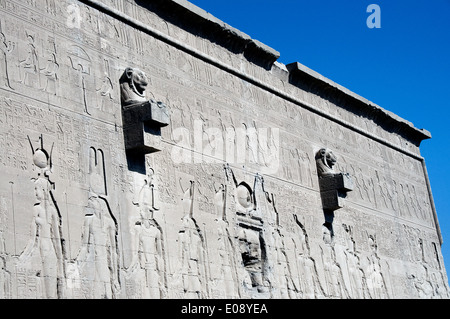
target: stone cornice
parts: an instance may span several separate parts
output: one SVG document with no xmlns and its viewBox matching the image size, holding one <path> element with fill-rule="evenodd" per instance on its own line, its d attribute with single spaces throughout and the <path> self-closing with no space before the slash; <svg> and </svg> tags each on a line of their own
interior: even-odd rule
<svg viewBox="0 0 450 319">
<path fill-rule="evenodd" d="M 431 133 L 424 129 L 418 129 L 410 122 L 383 108 L 338 84 L 305 66 L 300 63 L 296 62 L 287 65 L 286 67 L 289 73 L 289 82 L 294 85 L 306 90 L 314 93 L 324 98 L 331 100 L 340 106 L 358 115 L 372 120 L 389 132 L 398 134 L 410 141 L 415 145 L 419 146 L 421 141 L 427 139 L 431 138 Z"/>
<path fill-rule="evenodd" d="M 167 21 L 191 32 L 197 35 L 205 38 L 226 48 L 232 52 L 238 54 L 242 54 L 250 61 L 269 70 L 274 62 L 279 58 L 280 53 L 257 40 L 253 39 L 248 35 L 218 19 L 204 10 L 185 0 L 155 0 L 151 1 L 135 0 L 136 4 L 155 12 Z"/>
</svg>

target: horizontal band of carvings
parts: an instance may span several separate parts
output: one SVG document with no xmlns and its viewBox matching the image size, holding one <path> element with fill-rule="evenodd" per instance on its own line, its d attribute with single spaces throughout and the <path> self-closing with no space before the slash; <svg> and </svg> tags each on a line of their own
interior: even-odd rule
<svg viewBox="0 0 450 319">
<path fill-rule="evenodd" d="M 244 33 L 220 20 L 204 10 L 185 0 L 154 0 L 150 2 L 145 0 L 135 0 L 136 4 L 151 11 L 158 11 L 158 13 L 164 20 L 176 25 L 183 29 L 187 28 L 198 36 L 209 40 L 226 48 L 232 52 L 238 54 L 242 54 L 249 60 L 269 70 L 273 64 L 280 56 L 279 52 Z"/>
<path fill-rule="evenodd" d="M 330 100 L 341 107 L 355 114 L 372 120 L 388 132 L 395 133 L 400 135 L 411 141 L 414 145 L 419 146 L 421 141 L 427 139 L 431 138 L 431 134 L 427 130 L 415 128 L 412 123 L 381 107 L 327 78 L 299 63 L 295 62 L 287 65 L 286 67 L 289 73 L 289 82 L 293 85 L 301 88 L 307 86 L 305 89 L 308 91 L 314 91 L 313 93 L 318 95 L 325 99 Z"/>
<path fill-rule="evenodd" d="M 422 162 L 423 157 L 419 155 L 394 144 L 346 121 L 336 117 L 319 109 L 313 105 L 294 96 L 270 85 L 254 77 L 228 65 L 178 40 L 155 29 L 140 21 L 133 18 L 122 12 L 96 0 L 80 0 L 80 1 L 97 9 L 123 22 L 155 37 L 185 52 L 202 60 L 261 88 L 286 100 L 302 107 L 314 113 L 338 124 L 362 135 L 391 148 Z M 391 120 L 397 123 L 406 123 L 406 121 L 400 122 L 391 116 Z M 422 132 L 413 127 L 410 127 L 411 132 Z M 424 137 L 429 136 L 425 133 Z"/>
</svg>

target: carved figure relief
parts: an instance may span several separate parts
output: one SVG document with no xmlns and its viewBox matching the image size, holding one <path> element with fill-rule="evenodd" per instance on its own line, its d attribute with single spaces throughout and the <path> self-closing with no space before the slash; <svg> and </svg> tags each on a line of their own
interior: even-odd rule
<svg viewBox="0 0 450 319">
<path fill-rule="evenodd" d="M 0 24 L 0 75 L 2 78 L 2 84 L 6 88 L 13 89 L 11 85 L 9 75 L 8 68 L 8 64 L 9 58 L 11 54 L 15 47 L 15 43 L 10 41 L 7 41 L 6 37 L 1 27 L 1 21 Z"/>
<path fill-rule="evenodd" d="M 85 297 L 99 299 L 110 298 L 116 298 L 120 289 L 118 261 L 118 246 L 117 242 L 118 230 L 117 222 L 112 212 L 106 197 L 106 190 L 104 182 L 106 174 L 103 160 L 99 161 L 99 156 L 103 157 L 103 151 L 94 148 L 90 148 L 90 188 L 82 232 L 82 238 L 81 247 L 77 259 L 77 263 L 80 270 L 82 285 L 82 290 L 86 292 Z"/>
<path fill-rule="evenodd" d="M 231 168 L 227 167 L 227 176 L 232 179 L 234 185 L 235 203 L 237 222 L 238 226 L 237 235 L 240 256 L 242 264 L 246 272 L 245 277 L 242 282 L 249 292 L 264 293 L 268 291 L 268 282 L 265 272 L 264 256 L 266 249 L 262 233 L 263 229 L 263 221 L 259 210 L 257 210 L 255 194 L 247 183 L 243 182 L 238 183 Z M 255 177 L 255 186 L 257 181 Z"/>
<path fill-rule="evenodd" d="M 134 236 L 133 241 L 133 255 L 131 263 L 127 270 L 135 279 L 135 285 L 139 285 L 139 281 L 143 287 L 143 291 L 139 295 L 143 298 L 161 299 L 165 297 L 167 293 L 166 267 L 164 245 L 161 227 L 154 217 L 154 212 L 158 210 L 155 206 L 154 197 L 154 186 L 152 183 L 153 170 L 152 170 L 140 191 L 138 202 L 134 203 L 139 212 L 139 217 L 134 223 L 134 228 L 132 232 Z"/>
<path fill-rule="evenodd" d="M 148 101 L 145 95 L 145 91 L 148 85 L 148 80 L 144 72 L 138 69 L 134 68 L 126 68 L 120 79 L 120 86 L 122 107 L 128 107 L 133 105 L 140 104 L 144 103 Z"/>
<path fill-rule="evenodd" d="M 370 112 L 357 97 L 340 89 L 321 92 L 329 85 L 306 70 L 296 71 L 277 63 L 266 69 L 257 64 L 264 46 L 242 38 L 240 32 L 227 32 L 226 42 L 216 38 L 224 32 L 203 32 L 190 25 L 192 18 L 175 24 L 163 5 L 145 5 L 143 1 L 108 0 L 97 6 L 88 0 L 79 5 L 70 0 L 9 0 L 0 2 L 0 132 L 0 235 L 0 298 L 233 298 L 388 298 L 392 297 L 449 298 L 448 280 L 439 245 L 441 238 L 434 218 L 429 186 L 417 142 L 425 134 L 383 111 Z M 29 138 L 33 156 L 24 152 L 27 133 L 38 131 L 55 143 L 58 165 L 53 165 L 53 146 Z M 174 14 L 192 10 L 173 0 L 178 10 Z M 355 200 L 346 200 L 355 179 Z M 177 177 L 188 175 L 179 193 Z M 203 26 L 212 23 L 211 19 L 200 16 Z M 222 161 L 233 163 L 233 170 L 227 165 L 221 170 Z M 131 61 L 137 67 L 118 68 Z M 315 146 L 331 144 L 335 150 Z M 341 214 L 334 219 L 334 212 L 341 208 Z M 398 132 L 392 124 L 400 123 Z M 323 209 L 325 217 L 316 216 Z"/>
<path fill-rule="evenodd" d="M 168 125 L 170 121 L 169 112 L 165 104 L 161 102 L 157 102 L 152 99 L 148 100 L 145 95 L 145 91 L 148 85 L 148 79 L 144 72 L 136 68 L 127 67 L 119 80 L 120 86 L 122 109 L 122 116 L 124 131 L 125 146 L 126 150 L 131 151 L 139 152 L 144 154 L 159 151 L 161 147 L 160 144 L 161 128 Z"/>
<path fill-rule="evenodd" d="M 217 240 L 218 251 L 220 259 L 220 272 L 219 270 L 220 277 L 214 288 L 219 291 L 219 294 L 224 292 L 224 297 L 232 299 L 236 298 L 240 298 L 239 272 L 237 268 L 238 262 L 237 263 L 236 247 L 228 219 L 227 218 L 227 184 L 222 184 L 216 192 L 215 195 L 216 219 L 217 231 L 218 235 Z"/>
<path fill-rule="evenodd" d="M 89 199 L 84 218 L 84 223 L 82 233 L 82 239 L 81 248 L 77 260 L 80 270 L 83 289 L 87 293 L 86 298 L 103 299 L 108 299 L 115 298 L 119 290 L 117 242 L 117 225 L 107 202 L 104 197 L 91 193 Z"/>
<path fill-rule="evenodd" d="M 280 225 L 278 215 L 275 204 L 275 199 L 274 194 L 271 194 L 270 199 L 267 193 L 267 200 L 272 208 L 275 219 L 275 227 L 269 227 L 270 238 L 266 239 L 268 248 L 268 254 L 274 261 L 268 263 L 273 263 L 273 273 L 274 279 L 272 291 L 276 291 L 275 298 L 284 298 L 282 299 L 296 298 L 299 290 L 293 279 L 293 273 L 291 269 L 291 264 L 288 258 L 287 250 L 287 246 L 285 242 L 285 236 Z"/>
<path fill-rule="evenodd" d="M 27 54 L 25 59 L 19 62 L 19 67 L 23 73 L 20 82 L 28 86 L 34 86 L 36 83 L 40 85 L 39 68 L 39 61 L 37 53 L 37 50 L 35 46 L 35 37 L 27 32 Z"/>
<path fill-rule="evenodd" d="M 11 274 L 6 265 L 7 260 L 9 260 L 6 249 L 6 238 L 5 234 L 7 230 L 7 226 L 8 222 L 7 217 L 8 210 L 7 201 L 5 198 L 0 196 L 0 299 L 11 299 Z"/>
<path fill-rule="evenodd" d="M 26 269 L 37 269 L 38 276 L 42 278 L 42 292 L 37 291 L 37 297 L 53 299 L 63 297 L 65 272 L 64 265 L 64 240 L 62 236 L 62 225 L 61 216 L 52 192 L 54 185 L 49 178 L 52 165 L 51 156 L 52 152 L 48 153 L 43 146 L 43 139 L 41 135 L 40 139 L 41 145 L 35 149 L 29 139 L 33 154 L 33 163 L 39 169 L 38 177 L 33 179 L 35 187 L 35 192 L 36 202 L 33 208 L 33 221 L 31 227 L 31 239 L 19 257 L 19 264 Z"/>
<path fill-rule="evenodd" d="M 299 221 L 298 216 L 294 213 L 294 219 L 297 226 L 296 236 L 292 238 L 296 253 L 296 262 L 301 294 L 302 298 L 310 299 L 321 298 L 325 296 L 325 292 L 319 276 L 316 260 L 311 255 L 309 240 L 306 230 L 303 224 Z"/>
<path fill-rule="evenodd" d="M 349 287 L 351 287 L 351 297 L 357 299 L 361 299 L 370 298 L 368 291 L 366 276 L 360 262 L 360 257 L 355 247 L 356 246 L 355 242 L 353 238 L 352 227 L 344 224 L 343 227 L 346 238 L 346 248 L 344 252 L 347 269 L 349 280 Z"/>
<path fill-rule="evenodd" d="M 372 299 L 384 299 L 389 298 L 389 292 L 387 284 L 384 276 L 382 273 L 382 267 L 380 258 L 378 256 L 377 249 L 377 245 L 375 237 L 376 236 L 370 235 L 368 237 L 369 245 L 371 249 L 371 254 L 368 258 L 368 266 L 365 272 L 366 276 L 368 289 Z"/>
<path fill-rule="evenodd" d="M 51 93 L 55 95 L 57 94 L 56 89 L 56 83 L 58 79 L 57 73 L 59 68 L 59 64 L 57 63 L 56 54 L 56 46 L 54 38 L 49 37 L 48 41 L 49 49 L 47 49 L 48 53 L 47 62 L 45 67 L 40 69 L 40 71 L 45 77 L 45 84 L 42 89 L 47 92 Z"/>
<path fill-rule="evenodd" d="M 184 193 L 182 204 L 184 215 L 182 219 L 182 223 L 181 228 L 178 233 L 179 263 L 180 268 L 178 273 L 180 274 L 185 298 L 207 298 L 209 294 L 205 240 L 203 235 L 193 216 L 194 195 L 195 189 L 195 182 L 190 180 L 190 186 Z"/>
</svg>

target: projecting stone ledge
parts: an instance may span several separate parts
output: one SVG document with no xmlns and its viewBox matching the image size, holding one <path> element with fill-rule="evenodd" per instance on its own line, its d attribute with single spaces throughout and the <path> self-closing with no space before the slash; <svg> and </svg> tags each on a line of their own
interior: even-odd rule
<svg viewBox="0 0 450 319">
<path fill-rule="evenodd" d="M 150 3 L 148 1 L 136 0 L 137 4 L 154 12 L 173 24 L 207 39 L 224 47 L 237 54 L 242 54 L 250 61 L 269 70 L 273 64 L 280 56 L 279 52 L 244 33 L 220 20 L 204 10 L 185 0 L 155 0 Z"/>
<path fill-rule="evenodd" d="M 122 112 L 123 128 L 125 140 L 125 147 L 127 151 L 135 151 L 146 154 L 161 150 L 161 127 L 167 126 L 169 123 L 169 115 L 166 106 L 160 102 L 151 101 L 149 101 L 123 108 Z"/>
<path fill-rule="evenodd" d="M 123 129 L 124 134 L 125 150 L 144 154 L 156 152 L 161 150 L 161 128 L 166 126 L 170 123 L 169 111 L 164 103 L 146 99 L 145 94 L 145 90 L 148 84 L 148 80 L 144 72 L 135 68 L 127 67 L 120 79 Z"/>
<path fill-rule="evenodd" d="M 354 184 L 352 179 L 348 173 L 334 172 L 333 166 L 336 164 L 337 158 L 332 151 L 326 148 L 321 148 L 315 155 L 317 169 L 319 180 L 319 185 L 323 208 L 327 212 L 332 212 L 340 208 L 344 207 L 344 200 L 348 193 L 354 189 Z"/>
</svg>

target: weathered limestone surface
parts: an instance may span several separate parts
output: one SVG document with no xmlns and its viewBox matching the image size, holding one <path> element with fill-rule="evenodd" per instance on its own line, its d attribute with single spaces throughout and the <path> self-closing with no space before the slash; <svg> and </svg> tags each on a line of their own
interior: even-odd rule
<svg viewBox="0 0 450 319">
<path fill-rule="evenodd" d="M 432 135 L 296 62 L 286 66 L 276 62 L 279 53 L 184 0 L 147 1 L 117 0 L 28 0 L 5 0 L 0 2 L 0 175 L 0 298 L 448 298 L 450 291 L 440 247 L 442 241 L 424 162 L 419 149 L 420 142 Z"/>
</svg>

